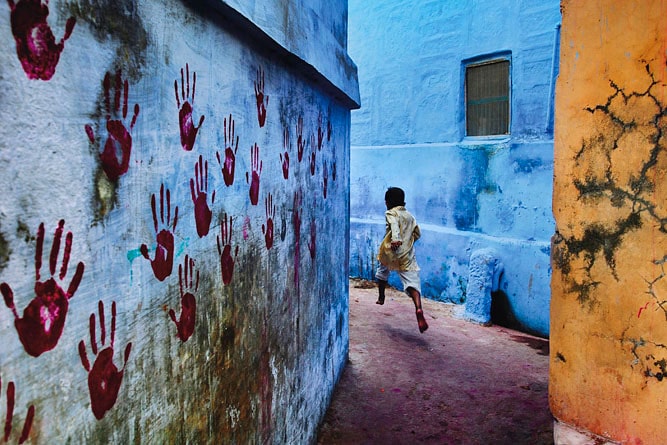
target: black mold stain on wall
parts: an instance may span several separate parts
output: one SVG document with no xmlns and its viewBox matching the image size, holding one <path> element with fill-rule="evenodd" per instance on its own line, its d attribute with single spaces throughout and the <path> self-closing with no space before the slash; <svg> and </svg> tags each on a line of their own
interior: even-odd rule
<svg viewBox="0 0 667 445">
<path fill-rule="evenodd" d="M 655 90 L 664 86 L 655 79 L 650 63 L 643 61 L 648 86 L 642 91 L 628 91 L 610 79 L 611 94 L 604 103 L 584 109 L 600 119 L 599 132 L 583 142 L 574 158 L 575 168 L 581 168 L 583 177 L 575 177 L 573 182 L 578 194 L 578 200 L 589 205 L 608 204 L 626 214 L 612 222 L 604 224 L 593 221 L 587 223 L 580 238 L 571 237 L 566 238 L 557 232 L 552 239 L 552 263 L 561 271 L 569 292 L 576 295 L 581 307 L 592 310 L 597 302 L 592 294 L 600 283 L 593 275 L 593 267 L 598 259 L 603 259 L 614 278 L 618 281 L 616 258 L 616 253 L 630 234 L 648 224 L 658 227 L 659 232 L 667 235 L 667 217 L 659 213 L 659 208 L 656 202 L 654 177 L 659 168 L 663 168 L 666 161 L 667 149 L 664 144 L 666 108 Z M 645 377 L 662 381 L 667 375 L 667 360 L 664 356 L 667 346 L 641 338 L 626 338 L 624 334 L 620 342 L 632 344 L 631 351 L 634 358 L 631 366 L 639 368 Z M 630 136 L 635 136 L 649 147 L 638 166 L 635 171 L 627 172 L 628 165 L 614 165 L 613 155 L 616 150 L 632 149 Z M 665 313 L 667 322 L 667 306 L 658 297 L 653 286 L 665 277 L 664 272 L 652 281 L 647 281 L 648 288 L 647 293 Z M 576 258 L 584 261 L 584 278 L 578 281 L 571 275 L 571 262 Z M 662 259 L 652 259 L 653 263 L 662 267 L 667 257 L 667 252 Z M 591 165 L 597 161 L 596 170 L 591 170 Z M 628 177 L 622 183 L 618 177 Z M 615 170 L 622 171 L 622 175 L 615 174 Z"/>
<path fill-rule="evenodd" d="M 0 231 L 0 270 L 5 268 L 9 260 L 11 253 L 11 249 L 8 242 L 5 240 L 4 236 Z"/>
</svg>

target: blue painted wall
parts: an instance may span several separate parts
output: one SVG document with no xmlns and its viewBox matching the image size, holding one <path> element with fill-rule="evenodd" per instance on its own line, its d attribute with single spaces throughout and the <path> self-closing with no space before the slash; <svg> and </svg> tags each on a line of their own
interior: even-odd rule
<svg viewBox="0 0 667 445">
<path fill-rule="evenodd" d="M 358 65 L 362 109 L 351 112 L 351 243 L 350 275 L 372 279 L 376 265 L 375 252 L 384 231 L 384 192 L 388 186 L 401 186 L 406 192 L 407 208 L 417 217 L 424 237 L 417 243 L 417 255 L 422 271 L 423 294 L 430 299 L 465 303 L 469 256 L 477 249 L 494 247 L 505 267 L 500 286 L 507 299 L 507 310 L 523 331 L 549 336 L 550 238 L 555 229 L 551 208 L 553 165 L 553 89 L 557 68 L 558 26 L 560 19 L 559 2 L 491 1 L 368 2 L 353 0 L 349 2 L 349 52 Z M 464 76 L 466 62 L 502 55 L 510 59 L 511 93 L 511 115 L 510 134 L 504 137 L 465 137 Z M 399 280 L 390 282 L 400 288 Z"/>
</svg>

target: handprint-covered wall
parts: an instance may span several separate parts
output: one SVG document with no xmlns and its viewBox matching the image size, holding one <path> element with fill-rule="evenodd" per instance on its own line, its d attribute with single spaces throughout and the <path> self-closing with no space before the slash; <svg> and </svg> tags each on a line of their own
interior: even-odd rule
<svg viewBox="0 0 667 445">
<path fill-rule="evenodd" d="M 119 1 L 11 0 L 0 13 L 0 31 L 6 44 L 0 51 L 0 189 L 0 416 L 5 419 L 3 439 L 13 443 L 306 443 L 312 441 L 347 356 L 348 205 L 350 108 L 358 107 L 356 68 L 346 53 L 346 1 L 314 1 L 307 7 L 273 0 L 256 10 L 253 2 L 123 0 Z"/>
<path fill-rule="evenodd" d="M 562 63 L 557 88 L 554 194 L 554 213 L 558 228 L 553 238 L 550 385 L 550 406 L 556 419 L 581 431 L 588 431 L 615 443 L 642 444 L 664 443 L 667 430 L 664 420 L 667 410 L 664 401 L 667 382 L 667 308 L 665 304 L 667 245 L 667 204 L 665 191 L 667 168 L 666 122 L 667 118 L 667 64 L 665 49 L 667 38 L 666 1 L 628 3 L 611 1 L 592 3 L 563 1 L 563 30 Z"/>
</svg>

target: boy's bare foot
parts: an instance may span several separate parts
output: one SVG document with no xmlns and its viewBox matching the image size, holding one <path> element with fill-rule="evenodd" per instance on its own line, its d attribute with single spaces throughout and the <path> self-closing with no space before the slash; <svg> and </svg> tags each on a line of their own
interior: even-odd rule
<svg viewBox="0 0 667 445">
<path fill-rule="evenodd" d="M 424 332 L 428 329 L 428 325 L 424 317 L 422 309 L 417 309 L 416 314 L 418 322 L 419 329 L 421 334 L 422 333 Z"/>
</svg>

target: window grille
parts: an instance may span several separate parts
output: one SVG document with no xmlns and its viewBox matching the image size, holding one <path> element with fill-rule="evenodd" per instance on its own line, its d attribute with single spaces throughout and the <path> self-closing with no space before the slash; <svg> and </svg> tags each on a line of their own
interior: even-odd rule
<svg viewBox="0 0 667 445">
<path fill-rule="evenodd" d="M 509 72 L 509 60 L 496 60 L 481 64 L 471 65 L 466 68 L 465 80 L 466 92 L 466 136 L 480 136 L 509 134 L 509 93 L 510 89 Z"/>
</svg>

